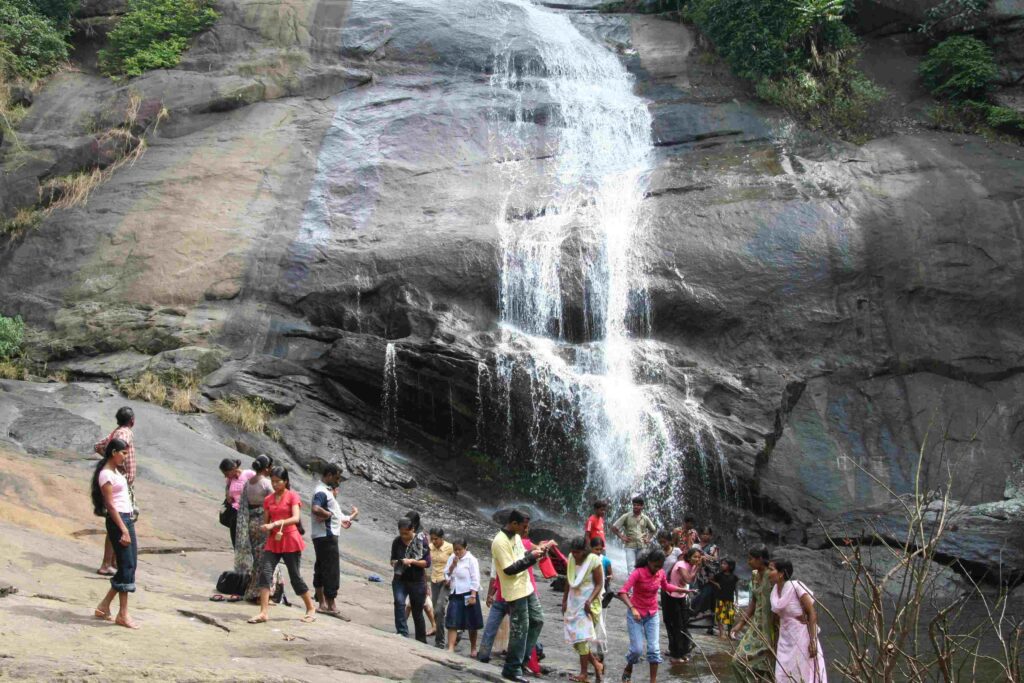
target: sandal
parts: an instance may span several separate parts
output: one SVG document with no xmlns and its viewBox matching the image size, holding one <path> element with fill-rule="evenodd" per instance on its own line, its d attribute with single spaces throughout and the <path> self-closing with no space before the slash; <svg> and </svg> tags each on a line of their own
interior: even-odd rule
<svg viewBox="0 0 1024 683">
<path fill-rule="evenodd" d="M 232 603 L 241 601 L 243 596 L 235 595 L 225 596 L 224 601 L 227 602 Z"/>
<path fill-rule="evenodd" d="M 96 574 L 103 576 L 114 576 L 116 573 L 116 569 L 109 567 L 102 567 L 96 571 Z"/>
<path fill-rule="evenodd" d="M 225 601 L 225 596 L 224 596 L 220 594 L 213 594 L 209 599 L 210 601 L 217 602 L 221 602 Z"/>
<path fill-rule="evenodd" d="M 265 617 L 257 616 L 247 620 L 247 623 L 251 624 L 255 624 L 266 623 L 269 619 Z"/>
<path fill-rule="evenodd" d="M 577 683 L 589 683 L 589 678 L 579 674 L 569 676 L 568 680 L 573 681 Z"/>
<path fill-rule="evenodd" d="M 310 615 L 306 614 L 299 620 L 304 623 L 312 623 L 316 621 L 316 617 L 314 615 Z"/>
</svg>

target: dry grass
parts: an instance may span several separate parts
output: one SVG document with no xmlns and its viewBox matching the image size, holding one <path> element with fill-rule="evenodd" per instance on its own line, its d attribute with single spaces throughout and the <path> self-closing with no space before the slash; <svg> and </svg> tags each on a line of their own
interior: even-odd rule
<svg viewBox="0 0 1024 683">
<path fill-rule="evenodd" d="M 49 178 L 42 183 L 39 190 L 40 204 L 46 206 L 48 211 L 71 208 L 80 204 L 86 204 L 90 194 L 105 178 L 104 172 L 97 168 L 90 171 L 85 171 L 62 176 Z"/>
<path fill-rule="evenodd" d="M 250 397 L 232 396 L 227 398 L 215 401 L 213 408 L 214 414 L 226 423 L 252 433 L 264 433 L 272 435 L 274 430 L 268 425 L 273 412 L 272 406 L 264 400 L 258 397 Z"/>
<path fill-rule="evenodd" d="M 0 379 L 15 380 L 20 380 L 24 381 L 28 379 L 29 375 L 28 371 L 24 364 L 16 360 L 8 360 L 6 361 L 0 361 Z"/>
<path fill-rule="evenodd" d="M 37 227 L 41 221 L 42 213 L 34 207 L 25 207 L 18 210 L 13 218 L 0 222 L 0 234 L 6 235 L 13 239 Z"/>
<path fill-rule="evenodd" d="M 121 392 L 130 399 L 141 400 L 159 405 L 164 405 L 168 392 L 167 388 L 156 374 L 149 372 L 144 372 L 136 378 L 120 382 L 118 386 Z"/>
</svg>

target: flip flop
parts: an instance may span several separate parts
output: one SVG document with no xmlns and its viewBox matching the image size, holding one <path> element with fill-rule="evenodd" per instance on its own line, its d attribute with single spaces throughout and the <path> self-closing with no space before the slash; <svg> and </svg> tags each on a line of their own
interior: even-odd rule
<svg viewBox="0 0 1024 683">
<path fill-rule="evenodd" d="M 226 602 L 233 603 L 238 602 L 242 600 L 242 596 L 235 595 L 231 595 L 224 598 L 225 603 Z"/>
<path fill-rule="evenodd" d="M 265 623 L 269 620 L 258 616 L 247 620 L 247 623 L 252 624 L 256 624 Z"/>
<path fill-rule="evenodd" d="M 215 594 L 209 598 L 210 601 L 217 602 L 221 602 L 225 601 L 225 596 L 224 596 L 220 594 Z"/>
<path fill-rule="evenodd" d="M 116 574 L 116 570 L 108 568 L 107 569 L 101 568 L 94 573 L 103 576 L 113 576 Z"/>
<path fill-rule="evenodd" d="M 301 622 L 306 623 L 312 623 L 316 621 L 316 617 L 312 615 L 306 615 L 301 618 L 300 619 Z"/>
</svg>

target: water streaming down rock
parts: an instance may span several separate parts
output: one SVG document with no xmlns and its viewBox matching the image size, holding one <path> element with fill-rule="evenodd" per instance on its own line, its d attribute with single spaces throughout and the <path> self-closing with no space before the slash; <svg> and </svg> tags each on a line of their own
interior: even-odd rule
<svg viewBox="0 0 1024 683">
<path fill-rule="evenodd" d="M 383 387 L 381 403 L 382 421 L 382 431 L 385 444 L 393 445 L 397 438 L 398 383 L 397 374 L 397 351 L 394 343 L 388 343 L 386 346 L 383 376 Z"/>
<path fill-rule="evenodd" d="M 587 493 L 620 497 L 635 492 L 655 493 L 663 499 L 682 495 L 686 456 L 676 439 L 674 426 L 659 406 L 658 387 L 637 382 L 637 357 L 649 350 L 643 339 L 649 328 L 642 245 L 646 233 L 642 202 L 652 159 L 651 118 L 644 101 L 633 93 L 633 80 L 612 52 L 583 35 L 568 17 L 525 2 L 515 2 L 535 39 L 529 47 L 512 42 L 497 53 L 491 84 L 497 100 L 514 100 L 512 120 L 495 122 L 492 143 L 505 171 L 506 195 L 497 219 L 501 240 L 500 307 L 503 331 L 497 366 L 505 397 L 513 393 L 517 372 L 527 375 L 531 403 L 530 452 L 534 457 L 564 458 L 565 453 L 551 453 L 552 426 L 586 453 Z M 550 160 L 522 161 L 540 110 L 548 127 L 555 131 Z M 706 457 L 706 421 L 687 421 L 690 443 Z"/>
</svg>

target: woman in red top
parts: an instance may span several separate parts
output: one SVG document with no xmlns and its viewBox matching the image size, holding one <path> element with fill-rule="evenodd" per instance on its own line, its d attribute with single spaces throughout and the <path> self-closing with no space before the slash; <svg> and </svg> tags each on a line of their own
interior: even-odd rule
<svg viewBox="0 0 1024 683">
<path fill-rule="evenodd" d="M 264 520 L 263 529 L 267 531 L 268 535 L 262 558 L 262 567 L 259 574 L 260 602 L 260 613 L 248 621 L 252 623 L 263 623 L 268 621 L 270 590 L 274 572 L 279 562 L 283 560 L 287 569 L 294 592 L 303 600 L 307 612 L 301 620 L 306 623 L 315 621 L 315 610 L 310 591 L 300 575 L 299 566 L 304 543 L 297 526 L 300 520 L 301 501 L 298 495 L 290 490 L 289 473 L 284 467 L 278 466 L 271 470 L 271 484 L 274 491 L 264 499 Z"/>
</svg>

